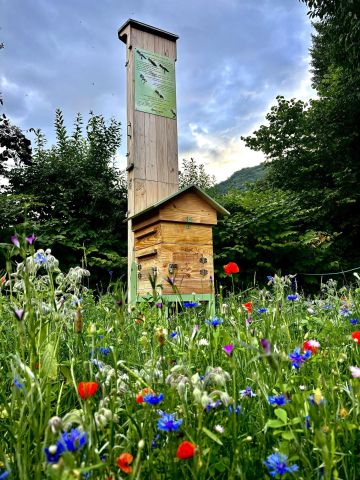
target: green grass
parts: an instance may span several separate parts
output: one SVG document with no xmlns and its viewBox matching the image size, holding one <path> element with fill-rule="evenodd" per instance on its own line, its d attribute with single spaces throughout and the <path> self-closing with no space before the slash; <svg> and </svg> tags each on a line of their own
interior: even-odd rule
<svg viewBox="0 0 360 480">
<path fill-rule="evenodd" d="M 60 273 L 55 259 L 48 252 L 42 266 L 34 262 L 36 250 L 24 244 L 13 252 L 27 258 L 10 277 L 7 271 L 0 295 L 0 362 L 2 385 L 0 392 L 0 475 L 9 470 L 11 479 L 135 478 L 140 479 L 240 479 L 271 478 L 264 461 L 275 451 L 288 455 L 288 465 L 298 464 L 299 471 L 274 478 L 329 479 L 355 480 L 360 451 L 359 418 L 359 379 L 352 377 L 349 366 L 360 366 L 359 346 L 350 335 L 359 328 L 349 320 L 359 316 L 359 290 L 356 285 L 338 291 L 332 281 L 324 285 L 317 297 L 288 300 L 287 296 L 292 293 L 287 280 L 275 277 L 275 283 L 264 289 L 220 293 L 217 297 L 217 317 L 224 319 L 217 327 L 206 324 L 210 318 L 205 305 L 192 308 L 171 307 L 168 319 L 164 309 L 156 307 L 161 298 L 141 304 L 129 311 L 121 287 L 115 283 L 99 299 L 86 289 L 87 271 L 79 268 L 65 274 Z M 47 462 L 44 448 L 56 445 L 61 435 L 76 428 L 85 445 L 76 440 L 71 451 L 63 451 L 53 463 Z M 316 339 L 322 346 L 297 369 L 292 367 L 288 354 L 309 339 Z M 175 414 L 174 419 L 183 421 L 177 430 L 168 432 L 158 430 L 159 410 Z M 94 396 L 83 400 L 76 390 L 79 382 L 97 381 L 99 387 Z M 186 439 L 197 446 L 194 457 L 183 460 L 176 457 L 178 445 Z M 158 405 L 137 402 L 136 397 L 145 388 L 165 397 Z M 121 453 L 130 453 L 133 457 L 131 473 L 126 473 L 116 465 Z M 267 397 L 283 395 L 286 403 L 282 405 L 271 405 Z M 250 300 L 253 306 L 251 316 L 242 305 Z M 231 355 L 226 354 L 223 347 L 230 344 L 235 345 Z M 250 386 L 254 396 L 245 396 L 240 392 Z M 270 341 L 270 352 L 263 348 L 261 339 Z M 23 308 L 25 312 L 20 320 L 14 312 Z M 266 312 L 259 313 L 258 308 L 266 308 Z"/>
</svg>

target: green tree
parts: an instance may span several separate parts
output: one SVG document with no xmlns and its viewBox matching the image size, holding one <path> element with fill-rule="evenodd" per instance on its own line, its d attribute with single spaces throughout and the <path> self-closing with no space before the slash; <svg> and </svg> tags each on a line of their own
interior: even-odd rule
<svg viewBox="0 0 360 480">
<path fill-rule="evenodd" d="M 195 160 L 192 158 L 189 160 L 183 159 L 182 164 L 182 169 L 179 174 L 179 188 L 181 189 L 186 187 L 190 185 L 195 185 L 202 189 L 207 190 L 211 189 L 215 184 L 215 177 L 206 173 L 204 164 L 197 164 Z"/>
<path fill-rule="evenodd" d="M 14 228 L 21 229 L 26 224 L 27 233 L 33 230 L 38 238 L 38 245 L 52 248 L 54 253 L 66 267 L 78 264 L 83 257 L 99 279 L 103 271 L 108 279 L 107 269 L 125 273 L 127 228 L 124 223 L 126 212 L 127 193 L 124 174 L 114 166 L 114 157 L 121 140 L 120 124 L 112 119 L 108 126 L 103 117 L 92 114 L 86 126 L 86 136 L 83 135 L 81 115 L 77 116 L 72 134 L 68 134 L 61 111 L 57 109 L 55 118 L 56 144 L 49 148 L 45 147 L 45 139 L 40 131 L 35 131 L 36 145 L 31 164 L 17 164 L 6 174 L 9 183 L 3 196 L 3 209 L 13 213 L 13 218 L 7 218 L 7 225 L 1 224 L 3 236 L 8 236 Z"/>
</svg>

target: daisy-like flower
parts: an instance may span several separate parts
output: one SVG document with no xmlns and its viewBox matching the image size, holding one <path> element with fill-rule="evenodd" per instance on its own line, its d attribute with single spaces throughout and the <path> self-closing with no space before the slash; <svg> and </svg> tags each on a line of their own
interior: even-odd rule
<svg viewBox="0 0 360 480">
<path fill-rule="evenodd" d="M 157 426 L 159 430 L 167 432 L 173 431 L 177 431 L 180 427 L 183 422 L 183 420 L 181 419 L 175 420 L 175 413 L 171 413 L 171 414 L 159 410 L 158 412 L 161 416 L 161 417 L 158 421 Z"/>
<path fill-rule="evenodd" d="M 214 429 L 217 433 L 222 434 L 224 433 L 224 427 L 218 424 L 216 425 L 215 425 Z"/>
<path fill-rule="evenodd" d="M 202 338 L 198 340 L 198 345 L 201 346 L 208 346 L 209 344 L 208 340 L 204 338 Z"/>
<path fill-rule="evenodd" d="M 289 465 L 287 463 L 288 456 L 282 453 L 274 453 L 266 457 L 268 458 L 264 461 L 264 465 L 269 469 L 270 476 L 274 477 L 277 475 L 283 475 L 287 473 L 292 473 L 298 471 L 299 468 L 297 464 Z"/>
</svg>

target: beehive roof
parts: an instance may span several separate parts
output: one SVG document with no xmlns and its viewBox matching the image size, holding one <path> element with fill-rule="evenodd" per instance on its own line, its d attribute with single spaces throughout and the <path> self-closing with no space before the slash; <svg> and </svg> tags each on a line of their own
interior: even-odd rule
<svg viewBox="0 0 360 480">
<path fill-rule="evenodd" d="M 185 193 L 191 192 L 195 193 L 213 208 L 220 214 L 225 215 L 229 215 L 230 213 L 206 193 L 196 185 L 190 185 L 176 192 L 153 205 L 129 217 L 129 219 L 133 219 L 141 217 L 141 216 L 150 212 L 164 205 L 168 202 L 180 196 Z"/>
</svg>

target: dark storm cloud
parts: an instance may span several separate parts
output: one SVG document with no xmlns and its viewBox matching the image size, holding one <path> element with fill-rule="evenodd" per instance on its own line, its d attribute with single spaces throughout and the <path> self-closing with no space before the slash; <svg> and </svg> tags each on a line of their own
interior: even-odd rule
<svg viewBox="0 0 360 480">
<path fill-rule="evenodd" d="M 117 38 L 117 29 L 127 18 L 131 17 L 178 34 L 177 90 L 179 142 L 180 153 L 196 149 L 196 134 L 204 133 L 228 139 L 247 133 L 250 128 L 263 120 L 266 109 L 277 94 L 290 94 L 296 90 L 307 69 L 305 59 L 310 41 L 310 27 L 304 6 L 296 0 L 181 0 L 101 0 L 1 0 L 0 41 L 5 41 L 5 49 L 0 52 L 1 69 L 0 75 L 6 113 L 25 130 L 31 127 L 42 128 L 49 139 L 53 139 L 53 117 L 56 106 L 62 108 L 67 123 L 71 125 L 77 111 L 86 115 L 91 109 L 108 117 L 114 116 L 125 123 L 125 47 Z"/>
</svg>

